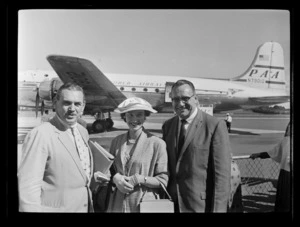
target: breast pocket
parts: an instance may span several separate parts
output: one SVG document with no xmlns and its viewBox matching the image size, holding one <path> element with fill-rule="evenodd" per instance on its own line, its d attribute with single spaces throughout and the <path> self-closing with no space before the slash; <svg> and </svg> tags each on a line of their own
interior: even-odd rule
<svg viewBox="0 0 300 227">
<path fill-rule="evenodd" d="M 193 166 L 197 166 L 197 167 L 206 169 L 208 164 L 209 150 L 209 146 L 203 145 L 195 145 L 193 148 L 192 156 Z"/>
<path fill-rule="evenodd" d="M 205 200 L 206 198 L 206 192 L 200 192 L 200 196 L 201 200 Z"/>
</svg>

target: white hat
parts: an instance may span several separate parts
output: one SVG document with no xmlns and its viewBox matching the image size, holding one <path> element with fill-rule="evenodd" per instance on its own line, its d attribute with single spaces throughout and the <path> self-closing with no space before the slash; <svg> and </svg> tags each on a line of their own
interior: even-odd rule
<svg viewBox="0 0 300 227">
<path fill-rule="evenodd" d="M 153 113 L 157 113 L 157 111 L 153 109 L 150 103 L 143 99 L 136 97 L 132 97 L 125 100 L 117 106 L 119 107 L 115 109 L 114 112 L 121 113 L 123 113 L 134 110 L 145 110 Z"/>
</svg>

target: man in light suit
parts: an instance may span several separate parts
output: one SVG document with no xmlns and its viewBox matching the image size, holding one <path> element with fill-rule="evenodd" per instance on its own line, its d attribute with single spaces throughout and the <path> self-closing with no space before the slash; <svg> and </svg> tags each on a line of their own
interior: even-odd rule
<svg viewBox="0 0 300 227">
<path fill-rule="evenodd" d="M 84 93 L 82 88 L 75 84 L 69 83 L 65 83 L 58 91 L 54 101 L 56 111 L 56 115 L 49 121 L 38 126 L 28 133 L 24 142 L 22 150 L 22 157 L 18 172 L 19 202 L 19 211 L 24 212 L 93 212 L 91 197 L 90 183 L 92 178 L 93 168 L 93 160 L 88 143 L 89 136 L 86 129 L 76 122 L 85 106 Z M 77 129 L 77 134 L 83 138 L 80 141 L 86 159 L 79 155 L 76 145 L 78 137 L 74 138 L 72 132 Z M 86 162 L 82 162 L 83 158 Z"/>
<path fill-rule="evenodd" d="M 172 103 L 176 116 L 166 121 L 163 125 L 163 138 L 167 144 L 168 160 L 168 165 L 170 174 L 169 183 L 167 188 L 175 204 L 175 212 L 227 212 L 227 206 L 230 193 L 231 159 L 231 151 L 228 133 L 225 122 L 209 115 L 202 111 L 198 107 L 198 100 L 196 95 L 194 86 L 190 81 L 184 80 L 179 80 L 173 86 L 171 92 Z M 178 149 L 179 134 L 182 119 L 187 120 L 184 124 L 185 135 L 183 144 L 181 150 Z"/>
</svg>

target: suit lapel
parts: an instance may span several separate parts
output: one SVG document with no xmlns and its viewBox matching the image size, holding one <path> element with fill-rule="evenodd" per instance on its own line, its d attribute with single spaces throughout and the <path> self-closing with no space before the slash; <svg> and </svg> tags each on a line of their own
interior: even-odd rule
<svg viewBox="0 0 300 227">
<path fill-rule="evenodd" d="M 189 127 L 185 140 L 184 145 L 183 143 L 182 150 L 180 152 L 180 157 L 179 155 L 178 161 L 181 160 L 181 159 L 183 155 L 186 150 L 186 149 L 191 142 L 192 140 L 195 136 L 196 132 L 199 127 L 201 127 L 202 123 L 202 114 L 200 110 L 198 110 L 197 114 L 193 120 L 190 126 Z"/>
<path fill-rule="evenodd" d="M 68 134 L 66 127 L 63 125 L 61 123 L 57 117 L 57 115 L 51 119 L 50 123 L 54 125 L 56 128 L 56 133 L 58 133 L 58 138 L 59 140 L 66 149 L 72 158 L 85 181 L 87 181 L 87 177 L 85 173 L 83 168 L 82 168 L 80 159 L 75 145 L 72 141 Z"/>
<path fill-rule="evenodd" d="M 175 163 L 177 162 L 176 158 L 177 150 L 178 137 L 177 139 L 178 131 L 178 117 L 174 117 L 171 121 L 170 123 L 170 127 L 169 132 L 167 135 L 166 140 L 166 142 L 170 147 L 167 149 L 171 152 L 168 152 L 169 159 L 170 163 L 170 165 L 174 165 L 171 163 Z M 175 164 L 174 167 L 175 169 Z"/>
</svg>

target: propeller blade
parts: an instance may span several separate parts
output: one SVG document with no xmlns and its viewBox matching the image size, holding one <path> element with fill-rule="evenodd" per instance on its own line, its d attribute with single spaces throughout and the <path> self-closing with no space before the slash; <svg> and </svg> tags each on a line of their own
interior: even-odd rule
<svg viewBox="0 0 300 227">
<path fill-rule="evenodd" d="M 44 101 L 42 101 L 41 108 L 41 113 L 42 117 L 44 113 L 44 106 L 45 108 L 44 103 Z"/>
<path fill-rule="evenodd" d="M 36 119 L 38 115 L 39 104 L 40 98 L 39 97 L 39 93 L 37 89 L 36 100 L 35 105 Z"/>
</svg>

